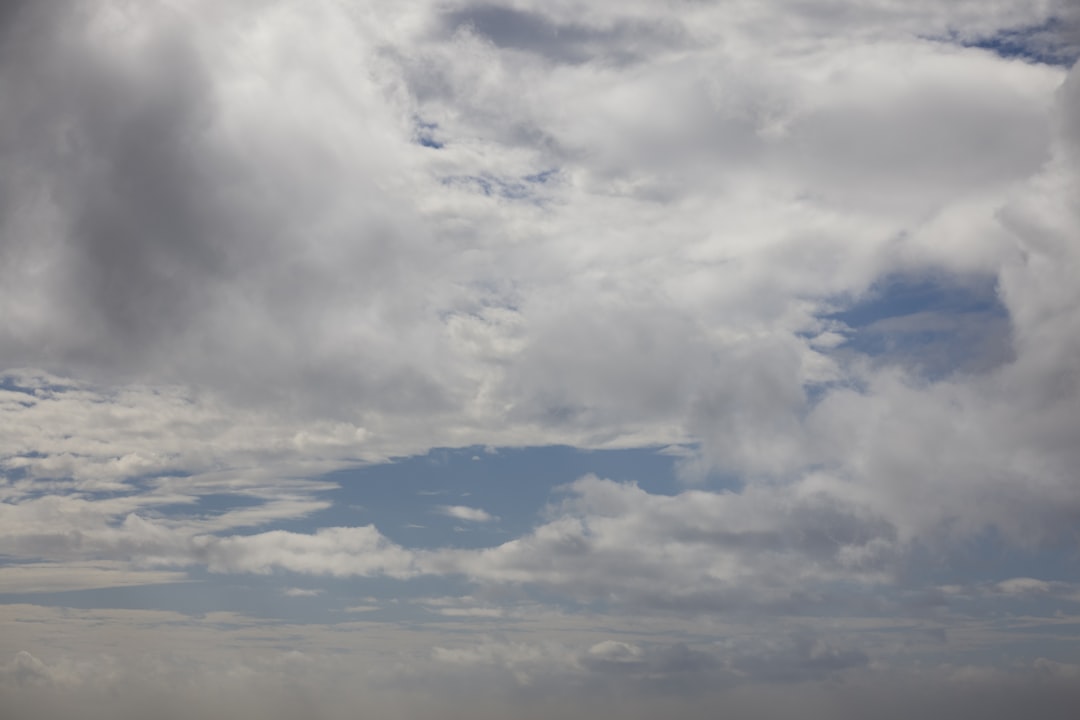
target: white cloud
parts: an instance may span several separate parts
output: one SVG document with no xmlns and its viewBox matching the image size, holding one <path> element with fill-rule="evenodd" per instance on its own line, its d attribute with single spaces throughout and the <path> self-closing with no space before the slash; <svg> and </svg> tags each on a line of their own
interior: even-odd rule
<svg viewBox="0 0 1080 720">
<path fill-rule="evenodd" d="M 869 587 L 890 580 L 892 564 L 902 551 L 893 527 L 881 517 L 834 497 L 812 493 L 796 498 L 781 490 L 748 490 L 741 494 L 688 491 L 675 496 L 653 495 L 633 486 L 586 476 L 569 487 L 569 497 L 548 521 L 525 536 L 488 549 L 435 551 L 418 554 L 418 565 L 433 573 L 462 573 L 479 583 L 532 585 L 566 594 L 583 602 L 603 601 L 628 607 L 714 612 L 737 608 L 770 612 L 790 602 L 795 593 L 821 587 L 832 580 L 857 581 Z"/>
<path fill-rule="evenodd" d="M 205 557 L 207 566 L 213 572 L 253 573 L 266 574 L 278 568 L 300 573 L 335 576 L 351 576 L 386 575 L 403 578 L 418 574 L 411 553 L 387 540 L 373 526 L 323 528 L 310 535 L 283 531 L 273 531 L 250 535 L 222 537 L 200 536 L 194 540 L 197 556 Z"/>
<path fill-rule="evenodd" d="M 471 607 L 473 608 L 438 608 L 435 612 L 440 615 L 448 617 L 473 618 L 504 618 L 505 612 L 502 608 L 497 608 Z"/>
<path fill-rule="evenodd" d="M 280 592 L 287 597 L 316 597 L 324 593 L 322 589 L 289 587 L 284 589 Z"/>
<path fill-rule="evenodd" d="M 438 508 L 438 512 L 449 517 L 466 521 L 484 523 L 498 519 L 483 509 L 457 505 L 455 506 L 445 505 Z"/>
<path fill-rule="evenodd" d="M 524 585 L 564 594 L 584 602 L 604 601 L 625 609 L 680 609 L 706 613 L 738 608 L 766 613 L 789 604 L 795 595 L 820 590 L 833 581 L 858 582 L 869 588 L 891 581 L 896 563 L 906 550 L 894 527 L 883 517 L 840 498 L 807 488 L 793 495 L 785 489 L 748 489 L 740 494 L 690 490 L 675 496 L 652 495 L 634 486 L 587 476 L 568 486 L 565 502 L 553 509 L 549 520 L 524 536 L 487 549 L 409 549 L 391 542 L 373 526 L 322 528 L 310 534 L 280 531 L 220 537 L 181 527 L 168 530 L 130 515 L 122 530 L 99 541 L 101 549 L 123 548 L 142 563 L 186 566 L 204 564 L 211 572 L 268 574 L 279 570 L 332 577 L 462 575 L 483 586 Z M 444 615 L 473 615 L 478 606 L 464 606 Z"/>
<path fill-rule="evenodd" d="M 1050 590 L 1052 584 L 1032 578 L 1012 578 L 998 583 L 996 588 L 1001 592 L 1010 595 L 1015 594 L 1038 593 L 1044 593 Z"/>
</svg>

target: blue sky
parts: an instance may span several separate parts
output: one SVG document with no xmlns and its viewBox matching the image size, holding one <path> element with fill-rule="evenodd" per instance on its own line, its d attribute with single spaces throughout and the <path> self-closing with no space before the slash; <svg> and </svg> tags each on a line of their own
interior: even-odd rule
<svg viewBox="0 0 1080 720">
<path fill-rule="evenodd" d="M 732 717 L 1071 717 L 1080 677 L 1080 454 L 1078 165 L 1080 17 L 1069 2 L 515 2 L 117 2 L 12 3 L 0 16 L 0 143 L 0 579 L 0 705 L 15 718 L 240 717 L 436 717 L 713 717 L 720 706 Z"/>
</svg>

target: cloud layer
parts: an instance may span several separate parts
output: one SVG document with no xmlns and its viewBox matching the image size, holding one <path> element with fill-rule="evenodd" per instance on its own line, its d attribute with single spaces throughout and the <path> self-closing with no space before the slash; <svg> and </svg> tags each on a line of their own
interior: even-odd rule
<svg viewBox="0 0 1080 720">
<path fill-rule="evenodd" d="M 7 2 L 0 11 L 0 565 L 5 601 L 60 592 L 94 607 L 119 602 L 109 589 L 282 579 L 277 601 L 329 603 L 344 586 L 376 636 L 391 622 L 471 623 L 468 643 L 440 628 L 420 641 L 399 628 L 385 646 L 396 680 L 477 687 L 491 677 L 514 692 L 460 713 L 494 714 L 519 691 L 573 688 L 572 714 L 633 684 L 647 687 L 650 713 L 689 687 L 682 717 L 703 713 L 712 688 L 725 686 L 747 716 L 801 705 L 852 717 L 920 685 L 937 708 L 978 709 L 987 687 L 1009 697 L 993 709 L 1064 704 L 1080 658 L 1068 643 L 1046 646 L 1044 624 L 1068 635 L 1080 593 L 1058 570 L 1077 542 L 1080 332 L 1080 14 L 1061 2 L 575 2 L 118 1 Z M 337 503 L 341 471 L 448 448 L 560 445 L 586 449 L 660 448 L 677 459 L 679 484 L 570 475 L 522 529 L 501 509 L 447 485 L 422 520 L 453 524 L 463 540 L 409 544 L 378 513 L 358 521 Z M 156 702 L 210 682 L 172 667 L 149 679 L 126 657 L 111 671 L 85 665 L 94 619 L 80 616 L 68 638 L 0 644 L 0 686 L 27 717 L 51 694 L 58 706 L 137 681 Z M 275 682 L 260 638 L 220 700 Z M 318 687 L 333 640 L 319 634 L 301 663 L 307 688 Z M 281 692 L 289 712 L 315 707 L 302 682 Z M 755 628 L 753 641 L 734 640 L 732 617 Z M 994 627 L 991 608 L 1008 608 L 1016 626 Z M 858 683 L 833 696 L 820 684 L 851 677 Z M 757 686 L 800 686 L 773 702 Z M 2 622 L 17 630 L 19 613 L 51 613 L 28 603 Z M 994 566 L 993 558 L 1028 558 L 1032 567 Z M 405 714 L 390 694 L 378 712 Z M 915 700 L 895 706 L 896 717 L 919 711 Z"/>
</svg>

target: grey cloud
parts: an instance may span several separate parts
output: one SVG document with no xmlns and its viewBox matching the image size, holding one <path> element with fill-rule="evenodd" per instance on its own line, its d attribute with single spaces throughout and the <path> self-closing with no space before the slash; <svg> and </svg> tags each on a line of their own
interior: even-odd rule
<svg viewBox="0 0 1080 720">
<path fill-rule="evenodd" d="M 729 661 L 731 667 L 760 681 L 787 682 L 804 682 L 811 679 L 838 678 L 843 672 L 867 666 L 871 660 L 866 653 L 856 648 L 835 646 L 826 640 L 807 633 L 797 633 L 780 641 L 773 646 L 735 654 Z"/>
<path fill-rule="evenodd" d="M 778 686 L 824 680 L 835 681 L 868 665 L 869 657 L 860 650 L 836 646 L 812 634 L 800 633 L 778 640 L 756 640 L 729 645 L 607 639 L 585 646 L 568 646 L 560 644 L 528 644 L 488 639 L 480 643 L 456 648 L 437 648 L 433 657 L 440 665 L 460 671 L 467 668 L 475 672 L 505 673 L 514 677 L 524 697 L 529 698 L 550 689 L 570 686 L 589 696 L 625 691 L 630 683 L 641 696 L 693 697 L 718 688 L 733 689 L 742 684 Z"/>
<path fill-rule="evenodd" d="M 678 417 L 685 413 L 695 387 L 707 374 L 723 370 L 710 356 L 708 345 L 700 341 L 704 329 L 691 318 L 651 305 L 612 305 L 607 303 L 585 306 L 590 300 L 570 297 L 552 308 L 537 308 L 537 320 L 529 341 L 503 381 L 507 395 L 521 399 L 511 416 L 555 424 L 580 424 L 591 427 L 608 425 L 607 417 Z M 665 370 L 680 364 L 685 370 L 675 375 Z M 566 374 L 566 367 L 574 367 L 574 374 Z"/>
<path fill-rule="evenodd" d="M 99 658 L 96 664 L 67 661 L 49 662 L 22 650 L 0 667 L 0 688 L 8 717 L 16 718 L 138 718 L 152 708 L 159 717 L 181 720 L 192 717 L 287 718 L 298 717 L 353 718 L 359 706 L 373 719 L 457 717 L 593 718 L 601 710 L 629 718 L 669 717 L 686 719 L 715 717 L 718 707 L 735 720 L 764 717 L 855 718 L 873 716 L 899 720 L 919 715 L 1005 719 L 1031 710 L 1050 720 L 1070 718 L 1077 700 L 1076 667 L 1041 659 L 1006 670 L 958 666 L 870 670 L 856 667 L 843 682 L 749 683 L 741 686 L 673 685 L 658 692 L 661 676 L 611 674 L 616 668 L 571 668 L 575 653 L 561 654 L 558 648 L 491 645 L 477 649 L 478 665 L 458 662 L 421 665 L 430 679 L 418 685 L 402 667 L 403 677 L 389 681 L 365 666 L 342 667 L 326 656 L 267 652 L 241 657 L 215 657 L 209 666 L 184 657 L 131 659 Z M 662 658 L 686 657 L 688 648 L 671 645 L 644 650 L 642 665 L 658 670 L 669 667 Z M 493 681 L 504 676 L 508 666 L 517 667 L 521 683 L 511 688 Z M 551 693 L 551 680 L 576 676 L 576 682 L 563 682 L 557 697 Z M 689 675 L 714 665 L 694 660 L 687 669 Z"/>
<path fill-rule="evenodd" d="M 20 651 L 13 659 L 9 661 L 3 669 L 4 679 L 18 686 L 48 686 L 53 684 L 53 678 L 49 668 L 42 661 L 25 651 Z"/>
<path fill-rule="evenodd" d="M 954 193 L 1003 182 L 1035 172 L 1049 156 L 1050 129 L 1046 120 L 1046 110 L 1031 102 L 1015 103 L 1003 95 L 984 94 L 965 87 L 965 64 L 980 62 L 975 58 L 954 57 L 943 53 L 940 67 L 912 65 L 908 71 L 914 74 L 928 73 L 923 80 L 886 89 L 863 87 L 863 95 L 795 118 L 789 131 L 792 142 L 801 147 L 805 172 L 816 177 L 813 189 L 833 202 L 896 208 L 912 202 L 917 212 L 932 212 Z M 1013 87 L 1019 97 L 1028 94 L 1018 77 Z M 1045 72 L 1032 68 L 1032 83 Z M 857 69 L 852 71 L 850 81 L 860 85 Z M 1018 127 L 1026 128 L 1022 135 L 1015 134 Z M 898 180 L 906 187 L 902 190 L 894 185 Z"/>
<path fill-rule="evenodd" d="M 342 414 L 326 397 L 343 390 L 375 407 L 387 402 L 401 409 L 434 409 L 446 406 L 447 390 L 408 360 L 408 351 L 391 360 L 374 349 L 405 346 L 378 326 L 416 308 L 400 283 L 411 284 L 432 253 L 416 251 L 416 230 L 376 210 L 343 216 L 343 204 L 388 207 L 373 182 L 347 163 L 333 160 L 341 143 L 355 140 L 294 123 L 268 105 L 261 126 L 239 129 L 257 110 L 226 91 L 220 67 L 242 51 L 220 46 L 207 23 L 234 21 L 227 13 L 168 12 L 157 6 L 142 6 L 122 21 L 114 4 L 68 3 L 33 15 L 0 78 L 13 102 L 5 105 L 1 144 L 11 148 L 3 178 L 9 207 L 0 241 L 7 264 L 5 302 L 15 308 L 6 330 L 4 364 L 77 368 L 103 379 L 146 377 L 208 385 L 245 403 L 261 401 L 319 413 Z M 138 27 L 110 42 L 109 22 Z M 359 328 L 351 319 L 357 313 L 379 318 L 374 327 Z M 359 360 L 371 374 L 363 378 L 347 368 Z M 377 154 L 368 154 L 368 164 L 378 167 Z M 333 107 L 321 118 L 334 124 Z M 269 11 L 253 3 L 249 11 Z"/>
<path fill-rule="evenodd" d="M 66 238 L 40 238 L 47 245 L 58 241 L 57 274 L 43 279 L 56 284 L 57 299 L 67 316 L 67 331 L 81 335 L 74 343 L 85 351 L 109 352 L 111 358 L 140 355 L 155 337 L 184 331 L 195 310 L 193 304 L 206 296 L 206 286 L 223 267 L 227 239 L 221 237 L 213 215 L 222 213 L 211 178 L 221 172 L 203 148 L 203 125 L 210 108 L 208 77 L 180 29 L 161 29 L 130 67 L 116 67 L 113 59 L 95 50 L 79 26 L 79 11 L 94 19 L 94 8 L 75 3 L 53 8 L 46 21 L 30 26 L 31 35 L 3 74 L 5 85 L 16 90 L 23 110 L 10 138 L 19 145 L 7 172 L 24 178 L 21 214 L 34 213 L 32 189 L 51 199 L 52 222 Z M 16 226 L 3 233 L 6 249 L 24 241 Z M 124 351 L 114 356 L 106 343 L 89 345 L 90 338 L 115 340 Z"/>
<path fill-rule="evenodd" d="M 714 651 L 691 646 L 683 642 L 669 643 L 648 643 L 641 647 L 615 641 L 606 641 L 593 646 L 581 656 L 581 663 L 588 670 L 597 675 L 597 685 L 616 678 L 631 680 L 642 690 L 663 695 L 682 693 L 696 694 L 710 688 L 732 684 L 733 678 L 729 675 L 731 664 Z"/>
<path fill-rule="evenodd" d="M 1075 164 L 1080 162 L 1080 130 L 1077 130 L 1077 120 L 1080 116 L 1080 75 L 1074 67 L 1067 77 L 1058 93 L 1058 102 L 1057 129 L 1065 146 L 1064 150 Z M 1078 10 L 1077 27 L 1080 27 L 1080 10 Z"/>
</svg>

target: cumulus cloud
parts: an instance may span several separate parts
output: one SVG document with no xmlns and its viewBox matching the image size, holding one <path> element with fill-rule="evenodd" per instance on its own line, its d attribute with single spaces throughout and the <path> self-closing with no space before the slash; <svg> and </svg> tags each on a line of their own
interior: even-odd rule
<svg viewBox="0 0 1080 720">
<path fill-rule="evenodd" d="M 673 497 L 652 495 L 636 487 L 586 476 L 568 488 L 570 495 L 552 519 L 525 536 L 489 549 L 425 553 L 421 564 L 434 572 L 462 573 L 479 582 L 537 585 L 583 600 L 695 611 L 774 608 L 791 603 L 797 595 L 836 579 L 859 579 L 868 584 L 886 581 L 897 550 L 895 529 L 882 519 L 855 507 L 838 506 L 832 499 L 811 496 L 796 500 L 775 492 L 751 491 L 742 494 L 690 491 Z"/>
<path fill-rule="evenodd" d="M 237 572 L 268 573 L 277 568 L 303 573 L 337 576 L 385 574 L 394 577 L 407 577 L 416 574 L 410 553 L 386 540 L 373 526 L 322 528 L 312 535 L 278 531 L 242 536 L 196 538 L 196 556 L 206 556 L 207 567 L 214 572 Z"/>
</svg>

